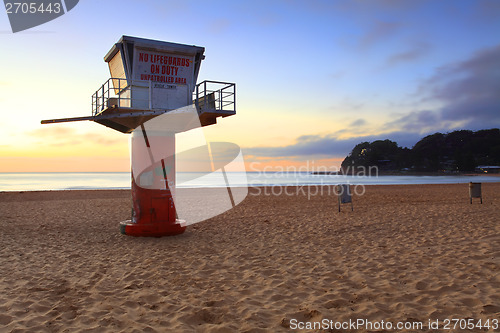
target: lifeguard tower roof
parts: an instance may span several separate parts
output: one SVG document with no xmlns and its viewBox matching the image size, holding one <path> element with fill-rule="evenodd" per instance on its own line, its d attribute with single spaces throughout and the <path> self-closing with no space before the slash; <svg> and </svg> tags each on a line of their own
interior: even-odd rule
<svg viewBox="0 0 500 333">
<path fill-rule="evenodd" d="M 133 81 L 135 74 L 137 79 L 142 81 L 140 74 L 146 74 L 148 73 L 135 72 L 141 69 L 139 65 L 142 62 L 162 66 L 166 65 L 175 66 L 184 64 L 186 67 L 186 61 L 192 62 L 192 77 L 186 78 L 192 83 L 196 83 L 201 63 L 204 58 L 205 47 L 167 42 L 128 36 L 123 36 L 113 46 L 105 56 L 103 60 L 109 64 L 110 73 L 112 78 L 126 78 Z M 134 62 L 134 57 L 139 57 L 139 61 Z"/>
<path fill-rule="evenodd" d="M 104 58 L 109 68 L 111 78 L 106 81 L 92 96 L 92 116 L 83 117 L 43 120 L 42 124 L 87 120 L 91 120 L 124 133 L 130 133 L 136 128 L 150 119 L 166 112 L 194 104 L 198 112 L 201 125 L 205 126 L 215 124 L 217 117 L 225 117 L 235 114 L 235 84 L 217 81 L 203 81 L 197 85 L 197 80 L 202 60 L 204 59 L 204 47 L 174 43 L 128 36 L 122 36 L 111 48 Z"/>
</svg>

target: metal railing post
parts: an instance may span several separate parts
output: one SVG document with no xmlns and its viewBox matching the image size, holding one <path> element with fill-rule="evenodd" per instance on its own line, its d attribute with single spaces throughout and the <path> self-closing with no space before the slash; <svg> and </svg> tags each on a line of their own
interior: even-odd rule
<svg viewBox="0 0 500 333">
<path fill-rule="evenodd" d="M 101 93 L 102 99 L 101 110 L 103 110 L 104 106 L 104 83 L 101 88 Z"/>
<path fill-rule="evenodd" d="M 236 93 L 236 86 L 237 85 L 233 84 L 233 111 L 237 110 L 236 109 L 236 97 L 235 99 Z"/>
<path fill-rule="evenodd" d="M 223 110 L 222 109 L 224 105 L 222 98 L 223 98 L 224 94 L 223 95 L 222 90 L 223 89 L 219 90 L 219 100 L 220 98 L 219 104 L 219 108 L 220 106 L 219 110 Z"/>
<path fill-rule="evenodd" d="M 121 105 L 121 80 L 123 79 L 119 78 L 118 81 L 118 92 L 117 96 L 118 96 L 117 100 L 117 104 L 119 104 L 116 106 L 120 107 Z M 116 91 L 115 89 L 115 93 L 116 95 Z"/>
<path fill-rule="evenodd" d="M 199 108 L 199 84 L 197 84 L 196 87 L 196 95 L 195 104 L 197 111 Z"/>
</svg>

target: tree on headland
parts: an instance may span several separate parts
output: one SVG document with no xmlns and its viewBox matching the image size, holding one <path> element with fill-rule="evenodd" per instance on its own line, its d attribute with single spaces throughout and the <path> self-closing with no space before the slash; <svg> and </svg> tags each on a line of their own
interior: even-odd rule
<svg viewBox="0 0 500 333">
<path fill-rule="evenodd" d="M 382 171 L 399 171 L 405 169 L 427 172 L 471 172 L 479 165 L 500 165 L 500 129 L 479 130 L 481 131 L 459 130 L 444 134 L 436 133 L 426 136 L 416 143 L 411 149 L 399 147 L 397 143 L 389 140 L 379 140 L 372 142 L 363 142 L 355 146 L 351 152 L 342 163 L 342 170 L 354 170 L 358 167 L 376 166 Z"/>
<path fill-rule="evenodd" d="M 364 167 L 377 166 L 381 170 L 388 170 L 399 169 L 407 167 L 410 163 L 408 160 L 409 154 L 409 149 L 400 147 L 394 142 L 390 140 L 378 140 L 371 143 L 365 142 L 356 145 L 349 155 L 346 157 L 342 163 L 342 168 L 345 172 L 350 169 L 350 172 L 355 172 L 355 169 L 359 167 Z"/>
</svg>

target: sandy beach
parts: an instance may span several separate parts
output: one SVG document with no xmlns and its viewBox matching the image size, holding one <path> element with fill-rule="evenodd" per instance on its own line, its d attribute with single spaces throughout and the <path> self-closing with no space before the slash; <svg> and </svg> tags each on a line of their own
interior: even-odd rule
<svg viewBox="0 0 500 333">
<path fill-rule="evenodd" d="M 362 327 L 354 330 L 344 327 L 321 327 L 305 331 L 355 332 L 437 332 L 428 325 L 439 320 L 440 332 L 494 332 L 494 328 L 454 329 L 444 330 L 445 320 L 458 319 L 486 322 L 500 319 L 500 183 L 483 183 L 483 205 L 476 199 L 469 205 L 468 184 L 435 185 L 367 186 L 365 195 L 354 197 L 354 212 L 345 204 L 338 213 L 336 200 L 324 186 L 322 195 L 307 196 L 308 192 L 289 188 L 290 195 L 266 196 L 262 188 L 254 188 L 239 206 L 207 221 L 190 226 L 183 235 L 160 238 L 137 238 L 119 234 L 118 222 L 130 218 L 130 192 L 121 190 L 0 193 L 0 332 L 286 332 L 303 325 L 329 321 L 341 323 L 361 319 L 375 323 L 421 322 L 423 328 L 404 330 Z"/>
</svg>

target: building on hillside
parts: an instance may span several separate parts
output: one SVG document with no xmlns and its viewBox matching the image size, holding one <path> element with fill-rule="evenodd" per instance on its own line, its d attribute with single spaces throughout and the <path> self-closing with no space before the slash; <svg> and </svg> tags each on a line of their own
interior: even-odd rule
<svg viewBox="0 0 500 333">
<path fill-rule="evenodd" d="M 481 173 L 500 173 L 500 166 L 487 166 L 481 165 L 483 166 L 477 166 L 475 169 L 476 172 Z"/>
</svg>

